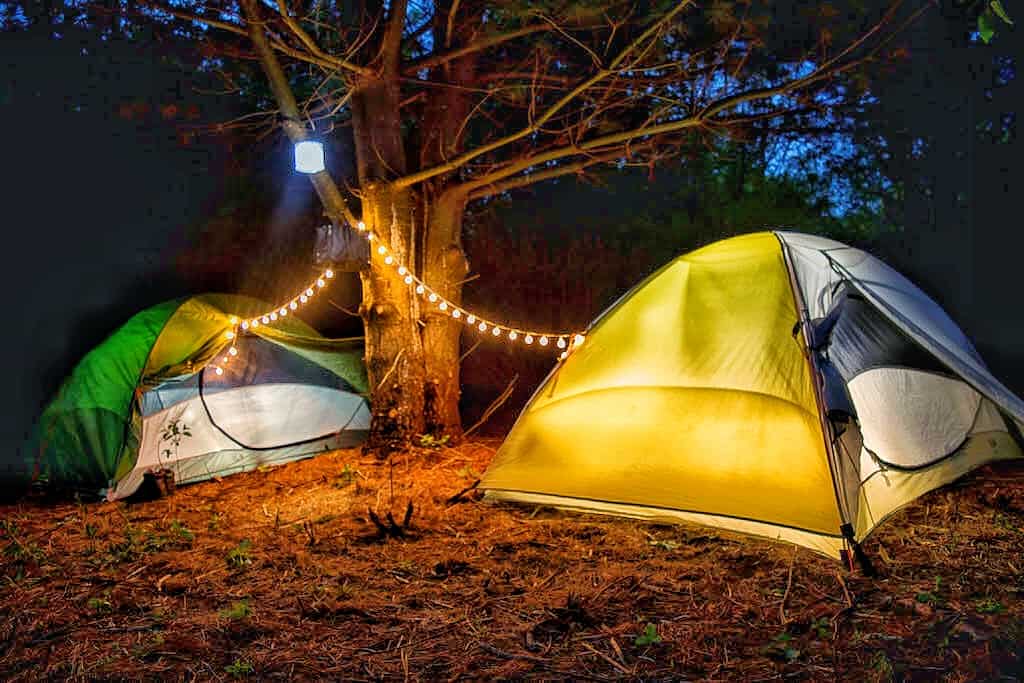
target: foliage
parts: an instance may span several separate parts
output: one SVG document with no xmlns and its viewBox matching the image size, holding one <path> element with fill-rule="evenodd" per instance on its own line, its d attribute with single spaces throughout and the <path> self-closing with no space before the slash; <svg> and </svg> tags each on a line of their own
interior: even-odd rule
<svg viewBox="0 0 1024 683">
<path fill-rule="evenodd" d="M 251 541 L 248 539 L 243 539 L 235 548 L 231 549 L 225 559 L 228 568 L 236 570 L 241 569 L 251 564 L 253 560 L 250 553 L 251 547 Z"/>
<path fill-rule="evenodd" d="M 221 617 L 230 620 L 240 620 L 248 618 L 251 614 L 251 609 L 247 600 L 242 600 L 233 602 L 230 607 L 222 610 L 218 613 Z"/>
<path fill-rule="evenodd" d="M 251 663 L 242 659 L 236 659 L 233 663 L 225 667 L 224 670 L 230 675 L 235 678 L 242 678 L 254 673 L 255 669 Z"/>
<path fill-rule="evenodd" d="M 440 449 L 446 446 L 449 442 L 450 436 L 446 434 L 439 437 L 432 434 L 422 434 L 419 438 L 419 446 L 423 448 L 434 449 Z"/>
<path fill-rule="evenodd" d="M 645 646 L 660 644 L 662 640 L 658 632 L 656 625 L 652 623 L 647 623 L 642 633 L 636 636 L 634 643 L 637 647 L 647 647 Z"/>
</svg>

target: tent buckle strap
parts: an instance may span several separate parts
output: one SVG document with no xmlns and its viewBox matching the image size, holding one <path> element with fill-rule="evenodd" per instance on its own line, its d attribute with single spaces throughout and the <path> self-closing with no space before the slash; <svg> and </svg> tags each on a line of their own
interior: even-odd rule
<svg viewBox="0 0 1024 683">
<path fill-rule="evenodd" d="M 855 532 L 851 523 L 845 523 L 841 525 L 840 530 L 845 540 L 849 545 L 855 558 L 865 577 L 876 577 L 877 573 L 872 563 L 860 544 L 855 538 Z"/>
</svg>

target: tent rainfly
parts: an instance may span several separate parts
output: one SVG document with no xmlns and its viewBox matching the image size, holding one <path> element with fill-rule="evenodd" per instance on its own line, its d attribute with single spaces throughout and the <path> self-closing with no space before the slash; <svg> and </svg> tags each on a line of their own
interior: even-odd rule
<svg viewBox="0 0 1024 683">
<path fill-rule="evenodd" d="M 268 304 L 246 297 L 210 294 L 163 303 L 139 313 L 83 358 L 42 414 L 29 450 L 35 476 L 58 488 L 97 492 L 111 500 L 128 496 L 138 488 L 148 470 L 169 469 L 177 483 L 189 483 L 301 458 L 323 451 L 359 444 L 367 437 L 370 418 L 361 339 L 327 340 L 292 315 L 228 341 L 233 316 L 248 318 L 270 308 Z"/>
<path fill-rule="evenodd" d="M 865 558 L 858 544 L 891 513 L 919 496 L 989 462 L 1020 457 L 1024 402 L 993 377 L 971 343 L 940 307 L 903 276 L 865 252 L 828 239 L 790 232 L 764 232 L 728 239 L 676 258 L 621 298 L 592 324 L 585 342 L 556 367 L 533 396 L 481 480 L 488 498 L 654 520 L 693 522 L 795 543 L 832 556 Z"/>
</svg>

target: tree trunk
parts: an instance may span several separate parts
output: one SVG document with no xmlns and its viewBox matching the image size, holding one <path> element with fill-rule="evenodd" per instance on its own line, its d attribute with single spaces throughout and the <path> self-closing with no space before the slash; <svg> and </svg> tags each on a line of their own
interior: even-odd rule
<svg viewBox="0 0 1024 683">
<path fill-rule="evenodd" d="M 424 433 L 424 361 L 423 348 L 417 327 L 418 307 L 410 288 L 397 273 L 394 266 L 385 263 L 386 256 L 378 253 L 375 244 L 371 250 L 371 267 L 361 272 L 362 302 L 360 309 L 365 331 L 365 360 L 372 397 L 372 418 L 370 434 L 365 449 L 377 455 L 384 455 L 388 450 L 401 448 L 417 435 Z M 409 262 L 407 245 L 412 231 L 409 192 L 395 190 L 384 183 L 371 183 L 363 186 L 363 219 L 369 228 L 386 241 L 390 248 L 388 254 L 404 263 Z"/>
<path fill-rule="evenodd" d="M 355 90 L 351 100 L 354 137 L 362 196 L 362 217 L 368 228 L 380 237 L 390 251 L 386 255 L 378 252 L 379 243 L 371 244 L 370 268 L 361 273 L 363 293 L 360 310 L 365 330 L 365 359 L 372 396 L 372 418 L 370 434 L 365 449 L 379 456 L 391 449 L 401 448 L 417 435 L 424 433 L 424 370 L 423 347 L 418 328 L 418 303 L 412 290 L 385 260 L 388 256 L 412 267 L 414 238 L 413 193 L 408 189 L 395 189 L 386 179 L 405 172 L 405 165 L 396 84 L 381 80 L 368 80 Z"/>
<path fill-rule="evenodd" d="M 426 303 L 420 317 L 424 325 L 422 333 L 425 361 L 424 410 L 427 432 L 437 437 L 446 436 L 454 443 L 463 435 L 459 411 L 460 381 L 460 337 L 464 323 L 453 319 L 450 315 Z M 468 271 L 468 264 L 461 246 L 462 223 L 466 202 L 465 194 L 448 192 L 441 195 L 429 208 L 429 214 L 425 219 L 426 238 L 424 242 L 423 277 L 437 292 L 456 305 L 461 305 L 462 282 Z"/>
</svg>

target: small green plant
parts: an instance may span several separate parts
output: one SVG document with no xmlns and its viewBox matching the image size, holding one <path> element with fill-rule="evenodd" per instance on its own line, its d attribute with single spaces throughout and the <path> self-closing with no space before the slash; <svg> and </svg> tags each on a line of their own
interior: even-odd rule
<svg viewBox="0 0 1024 683">
<path fill-rule="evenodd" d="M 352 469 L 348 463 L 346 463 L 333 485 L 336 488 L 344 488 L 352 484 L 361 473 L 358 470 Z"/>
<path fill-rule="evenodd" d="M 252 558 L 250 554 L 251 542 L 247 539 L 243 539 L 235 548 L 231 549 L 226 557 L 226 562 L 229 569 L 240 569 L 252 563 Z"/>
<path fill-rule="evenodd" d="M 798 659 L 801 655 L 801 651 L 793 647 L 792 640 L 793 635 L 788 632 L 782 632 L 775 636 L 771 642 L 761 650 L 763 654 L 772 659 L 785 662 L 792 662 Z"/>
<path fill-rule="evenodd" d="M 172 521 L 169 529 L 172 536 L 176 541 L 185 544 L 191 544 L 194 539 L 194 536 L 193 532 L 183 525 L 180 521 L 176 519 Z"/>
<path fill-rule="evenodd" d="M 235 678 L 242 678 L 254 673 L 254 668 L 252 664 L 247 661 L 240 659 L 236 659 L 233 663 L 225 667 L 224 670 L 230 675 Z"/>
<path fill-rule="evenodd" d="M 826 617 L 822 617 L 814 620 L 811 624 L 811 628 L 820 640 L 827 640 L 831 639 L 833 632 L 830 620 Z"/>
<path fill-rule="evenodd" d="M 1005 611 L 1005 607 L 997 600 L 990 598 L 986 598 L 976 602 L 975 606 L 977 611 L 982 614 L 1000 614 Z"/>
<path fill-rule="evenodd" d="M 86 523 L 84 526 L 84 532 L 87 538 L 91 539 L 95 539 L 98 534 L 98 527 L 91 523 Z"/>
<path fill-rule="evenodd" d="M 445 447 L 449 441 L 449 435 L 444 435 L 438 438 L 431 434 L 423 434 L 419 436 L 419 446 L 423 448 L 438 449 Z"/>
<path fill-rule="evenodd" d="M 652 539 L 648 541 L 649 545 L 670 551 L 676 549 L 680 546 L 679 542 L 671 540 Z"/>
<path fill-rule="evenodd" d="M 891 681 L 895 679 L 895 671 L 892 663 L 887 654 L 883 651 L 876 651 L 870 660 L 868 666 L 877 673 L 880 680 Z"/>
<path fill-rule="evenodd" d="M 934 605 L 939 603 L 939 598 L 933 593 L 929 591 L 923 591 L 916 594 L 915 598 L 918 603 Z"/>
<path fill-rule="evenodd" d="M 110 612 L 112 609 L 112 604 L 109 599 L 109 594 L 105 594 L 104 597 L 96 597 L 90 598 L 87 602 L 88 609 L 97 614 L 104 614 Z"/>
<path fill-rule="evenodd" d="M 658 632 L 656 624 L 651 623 L 647 623 L 643 632 L 636 637 L 634 642 L 637 647 L 645 647 L 663 642 Z"/>
<path fill-rule="evenodd" d="M 251 610 L 249 606 L 248 600 L 244 599 L 239 601 L 233 602 L 229 608 L 224 609 L 219 612 L 219 616 L 226 619 L 233 620 L 239 620 L 248 618 L 251 614 Z"/>
<path fill-rule="evenodd" d="M 211 510 L 211 517 L 207 525 L 208 530 L 213 531 L 218 529 L 222 521 L 223 517 L 219 512 Z"/>
</svg>

